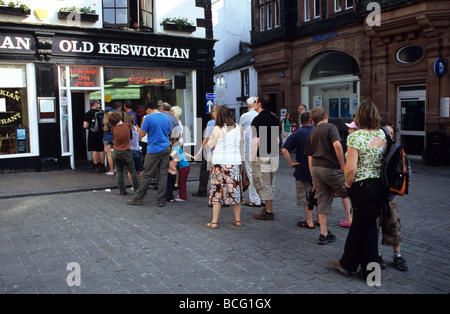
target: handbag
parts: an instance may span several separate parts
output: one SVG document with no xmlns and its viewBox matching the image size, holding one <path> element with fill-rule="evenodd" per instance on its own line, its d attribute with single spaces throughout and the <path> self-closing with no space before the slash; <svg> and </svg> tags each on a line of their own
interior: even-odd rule
<svg viewBox="0 0 450 314">
<path fill-rule="evenodd" d="M 242 178 L 242 186 L 244 193 L 247 190 L 250 184 L 250 182 L 246 172 L 245 166 L 243 163 L 241 168 Z"/>
</svg>

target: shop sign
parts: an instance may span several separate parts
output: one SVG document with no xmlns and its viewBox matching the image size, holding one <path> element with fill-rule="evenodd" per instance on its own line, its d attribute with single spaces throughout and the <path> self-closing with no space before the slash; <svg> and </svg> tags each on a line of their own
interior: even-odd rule
<svg viewBox="0 0 450 314">
<path fill-rule="evenodd" d="M 71 87 L 94 87 L 96 86 L 95 82 L 97 81 L 96 79 L 98 75 L 98 69 L 96 68 L 83 68 L 71 67 L 70 70 L 70 81 Z"/>
<path fill-rule="evenodd" d="M 15 112 L 11 114 L 7 112 L 7 116 L 3 113 L 4 114 L 0 114 L 0 125 L 14 124 L 12 125 L 20 124 L 21 120 L 21 113 L 19 112 Z"/>
<path fill-rule="evenodd" d="M 134 76 L 129 78 L 129 85 L 145 85 L 160 86 L 164 86 L 169 84 L 169 79 L 165 78 L 160 78 L 150 77 L 152 78 L 146 77 L 136 77 Z"/>
<path fill-rule="evenodd" d="M 176 47 L 157 45 L 144 45 L 139 43 L 117 42 L 98 41 L 77 39 L 69 39 L 54 37 L 54 55 L 73 55 L 71 54 L 90 56 L 122 56 L 136 58 L 150 58 L 173 59 L 180 59 L 189 60 L 191 57 L 191 52 L 189 48 Z"/>
<path fill-rule="evenodd" d="M 331 31 L 331 32 L 315 35 L 312 36 L 312 42 L 315 42 L 329 39 L 336 38 L 338 35 L 337 31 Z"/>
<path fill-rule="evenodd" d="M 0 52 L 15 53 L 19 53 L 23 52 L 34 53 L 35 48 L 34 47 L 34 41 L 31 36 L 15 35 L 8 35 L 4 36 L 0 36 Z"/>
</svg>

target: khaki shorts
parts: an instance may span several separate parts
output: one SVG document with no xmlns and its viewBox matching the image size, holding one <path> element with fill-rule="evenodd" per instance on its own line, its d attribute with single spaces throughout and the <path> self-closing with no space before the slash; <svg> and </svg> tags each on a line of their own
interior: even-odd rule
<svg viewBox="0 0 450 314">
<path fill-rule="evenodd" d="M 275 190 L 275 171 L 266 171 L 272 168 L 270 158 L 268 160 L 258 157 L 255 162 L 252 166 L 252 176 L 253 184 L 258 194 L 263 201 L 270 200 L 274 200 Z"/>
<path fill-rule="evenodd" d="M 343 171 L 339 169 L 335 169 L 320 167 L 314 166 L 316 167 L 312 167 L 312 176 L 314 183 L 317 195 L 318 202 L 317 209 L 319 214 L 330 214 L 332 211 L 332 205 L 335 192 L 338 197 L 345 198 L 347 197 L 347 190 L 345 186 L 345 179 Z"/>
<path fill-rule="evenodd" d="M 296 180 L 296 204 L 303 207 L 308 206 L 308 204 L 306 196 L 312 189 L 312 185 L 311 183 L 302 181 Z"/>
<path fill-rule="evenodd" d="M 383 209 L 381 214 L 377 220 L 378 231 L 381 226 L 382 232 L 382 244 L 390 246 L 400 246 L 401 241 L 400 234 L 401 225 L 400 224 L 398 203 L 397 198 L 395 198 L 389 201 L 390 211 L 390 216 L 386 209 Z"/>
</svg>

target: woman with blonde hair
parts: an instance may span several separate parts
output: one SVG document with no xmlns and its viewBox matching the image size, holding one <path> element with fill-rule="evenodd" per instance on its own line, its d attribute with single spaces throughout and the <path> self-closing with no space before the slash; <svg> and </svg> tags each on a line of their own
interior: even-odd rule
<svg viewBox="0 0 450 314">
<path fill-rule="evenodd" d="M 231 111 L 228 107 L 222 105 L 216 108 L 216 124 L 210 137 L 207 144 L 210 148 L 214 148 L 212 158 L 212 164 L 209 203 L 213 208 L 213 219 L 206 225 L 214 229 L 218 227 L 218 221 L 220 212 L 222 205 L 232 205 L 235 218 L 232 223 L 240 228 L 241 224 L 240 218 L 241 210 L 241 204 L 244 200 L 243 196 L 242 179 L 242 163 L 243 151 L 242 128 L 232 120 Z"/>
<path fill-rule="evenodd" d="M 339 261 L 330 261 L 332 267 L 343 273 L 356 272 L 359 265 L 361 266 L 361 273 L 365 280 L 368 274 L 367 266 L 371 263 L 378 261 L 378 242 L 377 219 L 383 207 L 388 202 L 388 192 L 384 187 L 380 178 L 382 161 L 386 150 L 386 135 L 380 128 L 381 119 L 376 106 L 372 101 L 363 100 L 358 107 L 354 121 L 358 129 L 349 135 L 347 139 L 347 162 L 345 168 L 345 182 L 353 207 L 353 220 L 346 241 L 343 255 Z"/>
</svg>

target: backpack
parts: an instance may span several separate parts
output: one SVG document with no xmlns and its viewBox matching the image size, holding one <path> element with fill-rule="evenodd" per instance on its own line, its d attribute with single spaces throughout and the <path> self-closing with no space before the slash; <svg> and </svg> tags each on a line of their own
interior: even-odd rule
<svg viewBox="0 0 450 314">
<path fill-rule="evenodd" d="M 94 132 L 95 133 L 101 131 L 103 127 L 103 122 L 104 112 L 101 110 L 99 110 L 94 113 L 94 118 L 91 122 L 90 127 L 90 131 Z"/>
<path fill-rule="evenodd" d="M 404 196 L 402 195 L 408 194 L 408 189 L 411 178 L 411 164 L 406 154 L 400 145 L 392 140 L 388 131 L 385 127 L 380 128 L 385 132 L 387 141 L 387 147 L 385 156 L 382 162 L 381 174 L 381 178 L 384 186 L 388 189 L 391 194 Z"/>
</svg>

